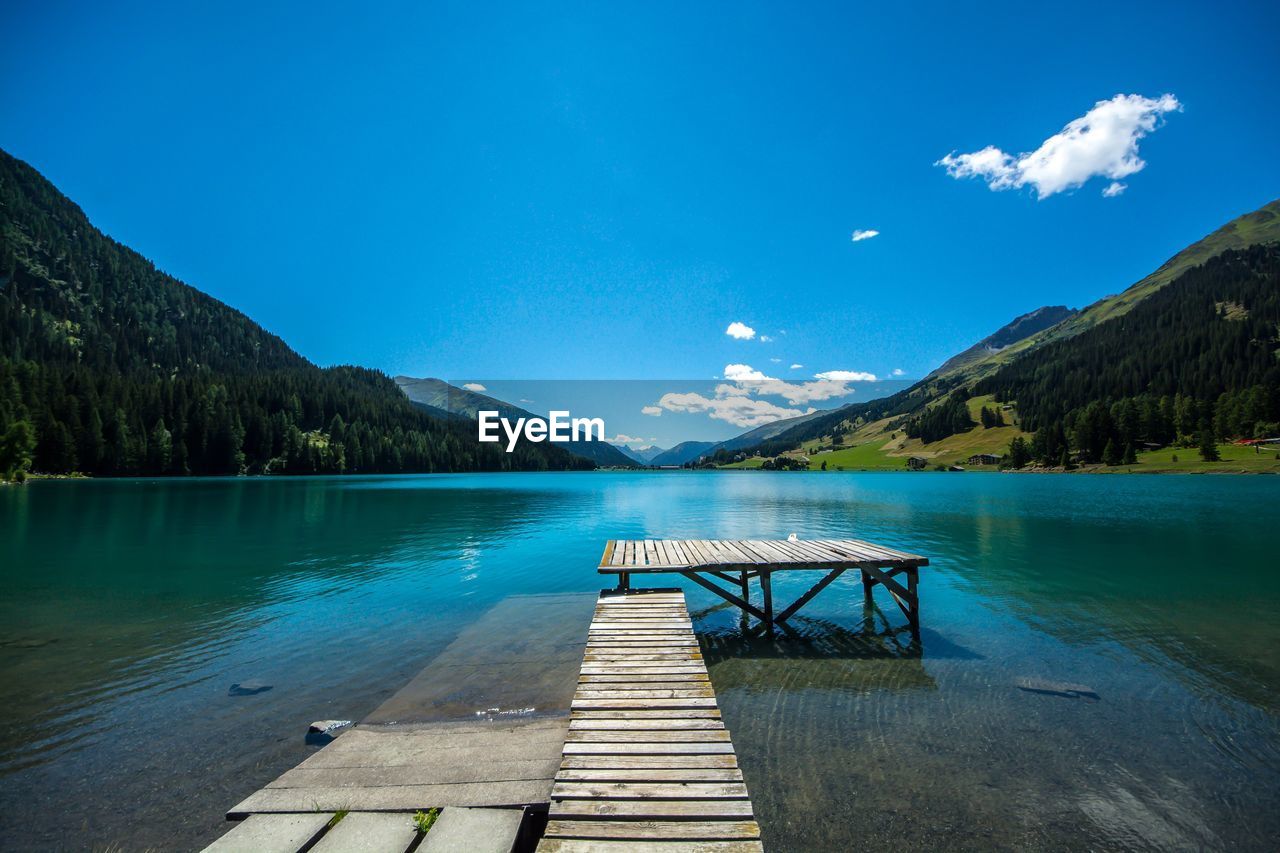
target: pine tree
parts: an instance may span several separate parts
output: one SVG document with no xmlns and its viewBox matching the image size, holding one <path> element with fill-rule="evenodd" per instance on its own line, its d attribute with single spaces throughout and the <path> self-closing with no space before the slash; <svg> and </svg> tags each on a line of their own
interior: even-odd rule
<svg viewBox="0 0 1280 853">
<path fill-rule="evenodd" d="M 1221 457 L 1212 433 L 1206 424 L 1200 431 L 1198 435 L 1197 442 L 1201 458 L 1207 462 L 1213 462 L 1220 461 Z"/>
<path fill-rule="evenodd" d="M 1110 466 L 1115 466 L 1120 465 L 1123 457 L 1114 439 L 1108 439 L 1102 455 L 1102 460 L 1105 465 Z"/>
</svg>

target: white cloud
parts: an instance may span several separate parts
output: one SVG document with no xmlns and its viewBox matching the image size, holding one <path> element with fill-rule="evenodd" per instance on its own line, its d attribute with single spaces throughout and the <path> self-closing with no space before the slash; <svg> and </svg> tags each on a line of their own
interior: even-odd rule
<svg viewBox="0 0 1280 853">
<path fill-rule="evenodd" d="M 1107 197 L 1119 195 L 1125 187 L 1117 180 L 1140 171 L 1147 165 L 1138 155 L 1138 142 L 1157 128 L 1163 114 L 1181 110 L 1182 106 L 1172 93 L 1152 99 L 1141 96 L 1119 94 L 1109 100 L 1100 101 L 1084 115 L 1071 121 L 1058 133 L 1048 138 L 1034 152 L 1011 155 L 991 145 L 973 153 L 949 154 L 937 162 L 954 178 L 980 177 L 993 191 L 1031 186 L 1040 199 L 1081 186 L 1093 177 L 1102 176 L 1114 181 L 1103 193 Z"/>
<path fill-rule="evenodd" d="M 461 387 L 467 390 L 475 392 L 482 392 L 487 390 L 484 385 L 477 383 L 464 383 Z"/>
<path fill-rule="evenodd" d="M 772 357 L 769 359 L 771 363 L 781 363 L 782 359 L 776 357 Z"/>
<path fill-rule="evenodd" d="M 791 382 L 769 376 L 747 364 L 733 363 L 725 366 L 722 374 L 725 381 L 717 385 L 711 397 L 696 393 L 668 393 L 661 396 L 656 405 L 643 407 L 643 413 L 658 416 L 663 411 L 691 413 L 706 413 L 711 417 L 744 427 L 757 426 L 780 419 L 806 414 L 815 410 L 807 404 L 848 396 L 857 392 L 850 385 L 854 382 L 875 380 L 874 374 L 848 371 L 831 371 L 817 376 L 814 380 Z M 762 398 L 779 397 L 789 405 L 785 407 Z M 803 366 L 797 363 L 791 369 L 798 369 Z"/>
<path fill-rule="evenodd" d="M 642 444 L 647 440 L 641 437 L 635 437 L 619 433 L 618 435 L 604 439 L 606 442 L 615 445 L 637 445 Z"/>
<path fill-rule="evenodd" d="M 535 402 L 534 400 L 526 398 L 520 398 L 518 402 L 523 403 L 530 404 Z"/>
<path fill-rule="evenodd" d="M 1127 184 L 1119 181 L 1115 181 L 1110 184 L 1102 191 L 1102 195 L 1107 198 L 1112 198 L 1121 195 L 1127 188 Z"/>
<path fill-rule="evenodd" d="M 900 368 L 895 368 L 891 371 L 893 376 L 900 376 L 904 375 L 904 371 Z"/>
<path fill-rule="evenodd" d="M 670 412 L 708 413 L 711 418 L 722 420 L 737 426 L 746 428 L 758 426 L 781 419 L 806 414 L 805 410 L 785 408 L 763 400 L 737 395 L 711 398 L 695 393 L 666 393 L 657 404 Z"/>
<path fill-rule="evenodd" d="M 879 236 L 880 232 L 874 229 L 857 229 L 852 232 L 851 238 L 852 242 L 859 242 Z"/>
<path fill-rule="evenodd" d="M 761 381 L 769 379 L 765 374 L 747 365 L 734 363 L 726 365 L 723 372 L 723 377 L 728 380 L 735 382 L 752 381 Z"/>
<path fill-rule="evenodd" d="M 661 415 L 663 410 L 658 406 L 653 405 L 649 406 L 644 406 L 641 410 L 642 414 L 656 417 Z"/>
<path fill-rule="evenodd" d="M 731 337 L 740 340 L 749 340 L 754 338 L 756 334 L 755 330 L 751 327 L 743 323 L 735 321 L 730 323 L 727 328 L 725 333 Z"/>
<path fill-rule="evenodd" d="M 815 378 L 822 380 L 838 381 L 845 382 L 868 381 L 876 381 L 877 377 L 873 374 L 868 372 L 840 370 L 833 370 L 815 374 Z"/>
<path fill-rule="evenodd" d="M 793 370 L 802 369 L 805 365 L 798 363 L 792 363 L 789 369 Z"/>
<path fill-rule="evenodd" d="M 723 375 L 728 382 L 716 386 L 716 396 L 721 397 L 754 395 L 759 397 L 768 396 L 781 397 L 792 405 L 821 401 L 846 396 L 855 392 L 848 387 L 848 382 L 858 380 L 835 376 L 819 375 L 816 381 L 794 383 L 769 376 L 745 364 L 727 364 Z M 864 379 L 872 374 L 856 374 Z"/>
<path fill-rule="evenodd" d="M 767 335 L 761 335 L 759 338 L 760 341 L 764 343 L 771 343 L 774 339 Z"/>
</svg>

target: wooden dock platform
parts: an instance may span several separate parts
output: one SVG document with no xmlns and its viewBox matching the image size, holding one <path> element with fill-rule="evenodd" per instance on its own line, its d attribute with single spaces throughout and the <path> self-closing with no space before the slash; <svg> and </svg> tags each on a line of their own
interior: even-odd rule
<svg viewBox="0 0 1280 853">
<path fill-rule="evenodd" d="M 675 589 L 600 594 L 582 664 L 560 767 L 552 789 L 548 824 L 538 850 L 544 853 L 596 853 L 693 850 L 720 853 L 756 853 L 763 850 L 749 795 L 692 629 L 683 593 Z"/>
<path fill-rule="evenodd" d="M 866 604 L 871 604 L 874 586 L 884 586 L 906 617 L 913 632 L 919 632 L 918 569 L 930 563 L 925 557 L 854 539 L 826 540 L 802 540 L 791 538 L 782 540 L 608 540 L 597 571 L 618 576 L 617 590 L 629 589 L 632 574 L 677 573 L 711 591 L 772 629 L 776 624 L 782 626 L 807 603 L 846 571 L 860 571 Z M 825 575 L 792 603 L 775 611 L 771 582 L 773 574 L 780 571 L 825 571 Z M 758 608 L 750 602 L 750 580 L 758 581 L 762 603 Z M 719 586 L 712 578 L 732 585 L 737 591 Z M 896 578 L 905 575 L 906 585 Z"/>
</svg>

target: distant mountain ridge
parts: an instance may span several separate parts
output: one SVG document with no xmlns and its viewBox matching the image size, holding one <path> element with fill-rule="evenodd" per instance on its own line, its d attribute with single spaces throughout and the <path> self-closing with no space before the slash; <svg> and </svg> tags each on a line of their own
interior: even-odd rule
<svg viewBox="0 0 1280 853">
<path fill-rule="evenodd" d="M 715 442 L 699 441 L 686 441 L 678 444 L 651 459 L 649 464 L 655 466 L 681 466 L 697 460 L 701 456 L 707 454 L 719 445 Z"/>
<path fill-rule="evenodd" d="M 651 465 L 653 459 L 661 454 L 666 452 L 666 449 L 653 445 L 635 448 L 624 445 L 615 445 L 620 451 L 641 465 Z"/>
<path fill-rule="evenodd" d="M 437 378 L 415 378 L 401 375 L 393 380 L 411 402 L 439 416 L 476 420 L 479 410 L 498 411 L 500 417 L 510 419 L 542 417 L 517 406 L 476 391 L 455 386 Z M 604 441 L 591 440 L 567 442 L 556 445 L 577 456 L 604 467 L 633 467 L 637 461 L 618 448 Z"/>
<path fill-rule="evenodd" d="M 1014 344 L 1077 315 L 1078 310 L 1060 306 L 1045 306 L 1017 317 L 995 332 L 967 349 L 950 358 L 926 377 L 926 379 L 955 372 L 971 364 L 996 354 Z"/>
</svg>

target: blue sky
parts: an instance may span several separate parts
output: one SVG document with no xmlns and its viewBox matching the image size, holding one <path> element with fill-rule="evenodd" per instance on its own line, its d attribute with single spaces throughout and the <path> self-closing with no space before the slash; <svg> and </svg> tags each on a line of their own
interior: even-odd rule
<svg viewBox="0 0 1280 853">
<path fill-rule="evenodd" d="M 1279 14 L 1275 3 L 1244 4 L 1225 12 L 1176 4 L 1054 7 L 891 4 L 407 4 L 400 6 L 91 5 L 24 2 L 5 4 L 0 72 L 0 146 L 42 170 L 103 229 L 177 276 L 241 309 L 319 364 L 358 363 L 408 375 L 562 378 L 707 378 L 735 364 L 790 380 L 830 371 L 919 376 L 1020 313 L 1048 303 L 1080 306 L 1129 285 L 1203 233 L 1280 195 Z M 937 160 L 994 146 L 1011 155 L 1033 151 L 1099 102 L 1120 94 L 1178 100 L 1137 143 L 1145 168 L 1123 177 L 1124 193 L 1105 198 L 1106 176 L 1040 198 L 1048 185 L 1008 158 L 998 174 L 956 179 Z M 735 321 L 756 331 L 749 340 L 724 333 Z M 986 183 L 1001 176 L 1017 187 L 995 192 Z M 857 228 L 880 234 L 854 243 Z"/>
</svg>

